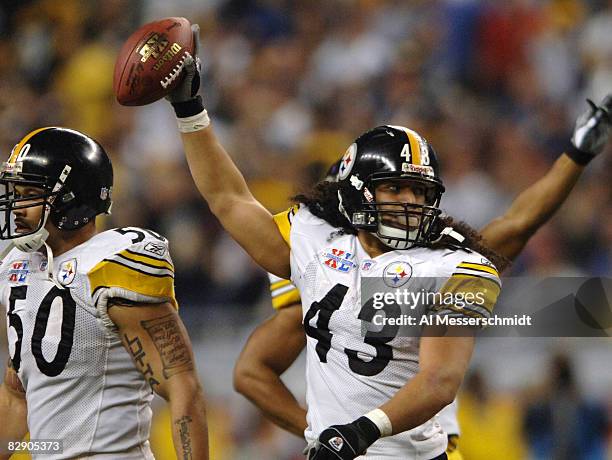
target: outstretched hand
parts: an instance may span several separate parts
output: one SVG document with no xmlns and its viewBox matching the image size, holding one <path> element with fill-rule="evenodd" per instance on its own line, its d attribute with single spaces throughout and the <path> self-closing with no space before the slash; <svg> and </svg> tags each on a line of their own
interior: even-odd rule
<svg viewBox="0 0 612 460">
<path fill-rule="evenodd" d="M 589 108 L 578 117 L 571 140 L 572 144 L 576 149 L 585 154 L 593 157 L 601 153 L 608 141 L 612 124 L 612 94 L 608 94 L 603 100 L 599 106 L 592 101 L 588 99 Z"/>
<path fill-rule="evenodd" d="M 186 53 L 187 54 L 183 62 L 182 74 L 181 81 L 171 93 L 166 96 L 166 99 L 173 104 L 186 102 L 196 98 L 200 87 L 200 78 L 201 62 L 198 55 L 200 44 L 200 40 L 199 36 L 200 28 L 198 24 L 193 24 L 191 27 L 194 46 L 193 55 Z"/>
</svg>

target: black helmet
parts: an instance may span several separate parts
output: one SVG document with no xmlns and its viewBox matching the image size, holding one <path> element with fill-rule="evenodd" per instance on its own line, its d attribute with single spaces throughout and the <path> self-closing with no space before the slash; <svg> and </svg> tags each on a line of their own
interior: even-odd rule
<svg viewBox="0 0 612 460">
<path fill-rule="evenodd" d="M 74 230 L 82 227 L 93 220 L 96 215 L 109 212 L 112 202 L 111 197 L 113 181 L 113 172 L 111 162 L 101 145 L 88 136 L 74 130 L 56 127 L 48 127 L 35 130 L 25 136 L 13 149 L 9 158 L 0 171 L 0 185 L 4 186 L 4 192 L 0 197 L 0 215 L 3 214 L 4 220 L 0 226 L 0 240 L 13 239 L 35 234 L 43 228 L 48 217 L 61 230 Z M 11 228 L 11 215 L 14 210 L 36 206 L 45 205 L 38 227 L 27 233 L 16 233 Z M 29 186 L 44 189 L 40 195 L 23 197 L 15 194 L 15 186 Z"/>
<path fill-rule="evenodd" d="M 377 127 L 361 135 L 351 144 L 342 158 L 337 178 L 340 185 L 338 194 L 340 210 L 355 228 L 365 230 L 374 234 L 386 245 L 395 249 L 404 249 L 415 244 L 426 244 L 431 242 L 435 222 L 440 213 L 439 204 L 445 188 L 439 176 L 438 161 L 434 150 L 424 138 L 414 131 L 404 127 L 387 125 Z M 391 179 L 408 179 L 424 186 L 425 194 L 425 204 L 377 202 L 374 190 L 379 183 Z M 405 218 L 406 226 L 402 229 L 383 224 L 380 218 L 381 214 L 400 215 Z M 409 217 L 418 217 L 419 223 L 418 228 L 409 229 Z M 393 205 L 393 210 L 389 210 L 388 205 Z M 383 204 L 388 208 L 380 209 Z"/>
</svg>

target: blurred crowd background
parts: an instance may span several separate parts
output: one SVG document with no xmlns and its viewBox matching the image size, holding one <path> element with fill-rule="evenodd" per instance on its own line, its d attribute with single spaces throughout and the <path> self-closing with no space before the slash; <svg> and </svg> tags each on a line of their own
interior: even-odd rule
<svg viewBox="0 0 612 460">
<path fill-rule="evenodd" d="M 1 0 L 0 13 L 0 152 L 4 157 L 23 135 L 39 126 L 64 125 L 84 131 L 100 141 L 112 158 L 116 175 L 113 215 L 100 222 L 103 227 L 140 226 L 154 229 L 169 238 L 176 267 L 177 296 L 194 342 L 203 380 L 209 394 L 211 439 L 214 459 L 298 459 L 304 442 L 273 427 L 231 388 L 231 368 L 247 334 L 271 312 L 266 276 L 220 228 L 195 190 L 183 157 L 172 111 L 164 101 L 138 108 L 119 107 L 112 94 L 113 63 L 123 41 L 141 24 L 164 16 L 184 16 L 201 25 L 204 101 L 218 133 L 257 196 L 273 212 L 287 208 L 291 196 L 315 183 L 359 133 L 379 124 L 402 124 L 423 133 L 439 154 L 447 191 L 441 203 L 446 212 L 479 228 L 502 212 L 520 191 L 543 175 L 566 146 L 576 116 L 586 108 L 586 97 L 599 102 L 612 88 L 612 1 L 598 0 L 259 0 Z M 460 444 L 466 459 L 610 459 L 610 424 L 612 409 L 612 350 L 609 340 L 489 339 L 479 344 L 471 374 L 464 384 L 461 408 L 463 434 Z M 560 213 L 535 236 L 511 270 L 511 275 L 563 276 L 610 275 L 612 266 L 612 148 L 592 163 Z M 162 409 L 154 433 L 160 459 L 171 458 Z M 304 394 L 302 360 L 288 372 L 287 380 L 297 393 Z"/>
</svg>

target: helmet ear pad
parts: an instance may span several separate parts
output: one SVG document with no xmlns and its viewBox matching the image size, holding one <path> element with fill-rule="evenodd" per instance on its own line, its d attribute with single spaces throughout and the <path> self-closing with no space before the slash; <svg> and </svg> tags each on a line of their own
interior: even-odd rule
<svg viewBox="0 0 612 460">
<path fill-rule="evenodd" d="M 364 194 L 366 190 L 369 192 L 368 186 L 364 184 L 365 190 L 362 188 L 361 193 L 355 193 L 355 187 L 347 181 L 339 181 L 338 186 L 339 210 L 346 218 L 352 226 L 369 231 L 376 231 L 377 227 L 376 208 L 375 204 L 368 205 Z M 355 225 L 355 212 L 363 212 L 362 219 L 360 225 Z"/>
<path fill-rule="evenodd" d="M 97 214 L 108 212 L 110 206 L 110 186 L 107 193 L 109 197 L 102 202 L 100 197 L 92 196 L 92 191 L 85 187 L 79 187 L 78 181 L 76 185 L 70 176 L 66 183 L 56 195 L 52 204 L 49 218 L 54 225 L 60 229 L 65 230 L 75 230 L 84 226 L 90 222 L 94 221 Z"/>
<path fill-rule="evenodd" d="M 82 227 L 88 223 L 95 220 L 97 214 L 95 210 L 86 204 L 75 202 L 70 204 L 61 206 L 58 208 L 53 205 L 49 218 L 53 224 L 60 229 L 65 230 L 75 230 Z"/>
</svg>

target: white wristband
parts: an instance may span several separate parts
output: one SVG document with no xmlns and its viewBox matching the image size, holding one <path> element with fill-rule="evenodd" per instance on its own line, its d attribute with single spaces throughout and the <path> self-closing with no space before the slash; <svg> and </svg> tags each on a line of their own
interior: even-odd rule
<svg viewBox="0 0 612 460">
<path fill-rule="evenodd" d="M 183 133 L 189 133 L 193 132 L 198 131 L 207 127 L 210 125 L 210 119 L 208 115 L 206 110 L 204 110 L 198 114 L 189 117 L 181 118 L 177 118 L 177 122 L 179 131 Z"/>
<path fill-rule="evenodd" d="M 382 437 L 390 436 L 392 433 L 392 427 L 391 422 L 386 413 L 380 409 L 377 408 L 366 414 L 365 416 L 373 422 L 378 428 L 380 432 Z"/>
</svg>

